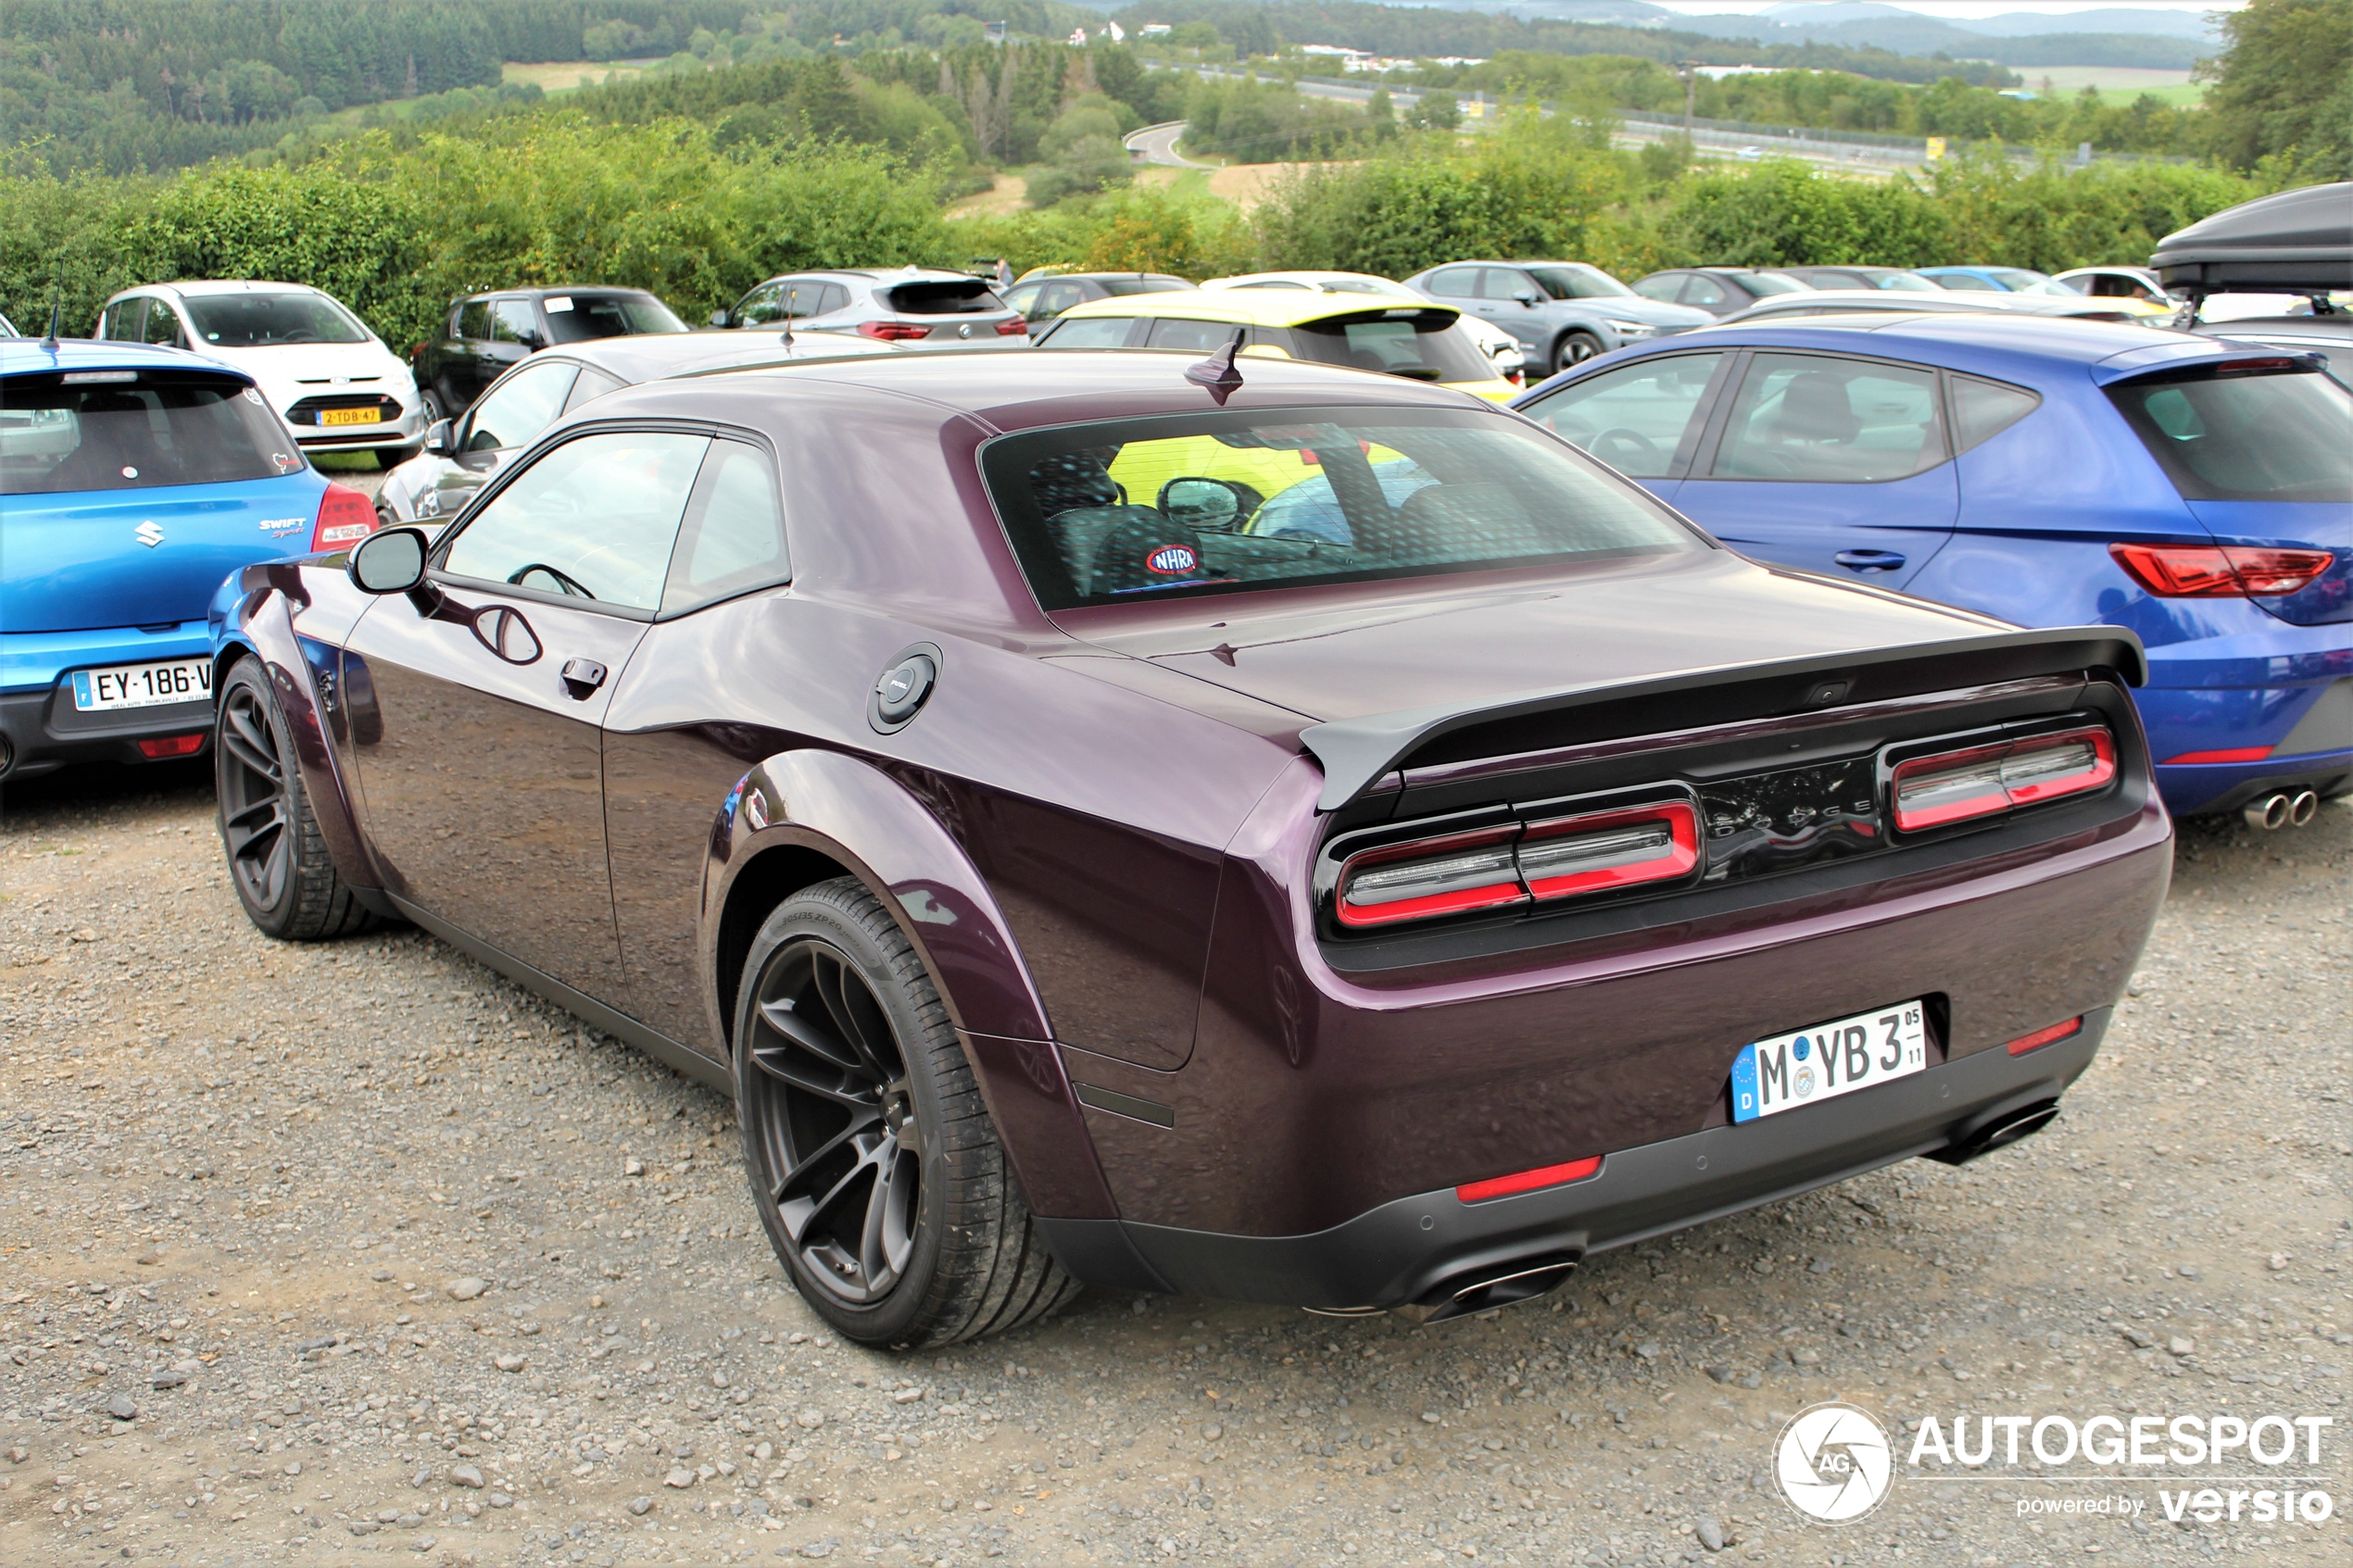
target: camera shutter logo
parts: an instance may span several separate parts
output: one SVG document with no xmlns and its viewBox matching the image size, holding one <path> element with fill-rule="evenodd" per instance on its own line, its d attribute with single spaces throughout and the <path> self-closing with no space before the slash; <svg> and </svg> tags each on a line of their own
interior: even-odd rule
<svg viewBox="0 0 2353 1568">
<path fill-rule="evenodd" d="M 1782 1493 L 1793 1508 L 1817 1524 L 1843 1524 L 1865 1517 L 1885 1499 L 1893 1477 L 1892 1446 L 1884 1429 L 1870 1412 L 1842 1401 L 1825 1401 L 1802 1410 L 1783 1427 L 1774 1446 L 1775 1473 Z"/>
</svg>

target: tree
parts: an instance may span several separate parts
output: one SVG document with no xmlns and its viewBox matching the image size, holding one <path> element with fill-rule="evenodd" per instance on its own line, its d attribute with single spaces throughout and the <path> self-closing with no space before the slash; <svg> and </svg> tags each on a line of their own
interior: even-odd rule
<svg viewBox="0 0 2353 1568">
<path fill-rule="evenodd" d="M 2253 0 L 2244 8 L 2226 15 L 2222 24 L 2229 44 L 2221 57 L 2199 65 L 2196 75 L 2213 84 L 2206 98 L 2215 151 L 2234 166 L 2247 169 L 2265 157 L 2279 157 L 2296 179 L 2316 181 L 2353 178 L 2353 0 Z"/>
</svg>

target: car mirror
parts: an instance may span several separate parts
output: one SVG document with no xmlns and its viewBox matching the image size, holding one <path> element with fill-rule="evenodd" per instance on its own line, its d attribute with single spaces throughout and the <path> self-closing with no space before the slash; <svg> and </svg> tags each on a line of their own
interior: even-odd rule
<svg viewBox="0 0 2353 1568">
<path fill-rule="evenodd" d="M 548 340 L 544 334 L 536 331 L 530 331 L 519 334 L 518 341 L 528 350 L 535 353 L 547 347 Z"/>
<path fill-rule="evenodd" d="M 351 550 L 347 559 L 347 573 L 354 584 L 365 593 L 379 596 L 408 592 L 422 584 L 428 545 L 423 532 L 412 527 L 400 527 L 371 533 Z"/>
<path fill-rule="evenodd" d="M 452 421 L 445 419 L 434 421 L 427 430 L 422 445 L 425 452 L 437 457 L 449 457 L 455 452 Z"/>
<path fill-rule="evenodd" d="M 707 324 L 713 328 L 725 328 L 731 325 L 730 312 L 723 308 L 711 311 L 707 319 Z"/>
<path fill-rule="evenodd" d="M 1533 307 L 1542 303 L 1542 296 L 1531 291 L 1524 291 L 1514 295 L 1514 298 L 1524 307 Z"/>
<path fill-rule="evenodd" d="M 1230 532 L 1240 520 L 1243 508 L 1241 495 L 1226 482 L 1206 478 L 1186 477 L 1170 481 L 1159 490 L 1157 507 L 1170 521 L 1205 532 Z"/>
</svg>

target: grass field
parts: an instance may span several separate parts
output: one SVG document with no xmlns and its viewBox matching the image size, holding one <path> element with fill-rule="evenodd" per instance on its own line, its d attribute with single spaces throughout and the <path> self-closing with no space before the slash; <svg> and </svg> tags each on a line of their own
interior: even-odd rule
<svg viewBox="0 0 2353 1568">
<path fill-rule="evenodd" d="M 643 75 L 648 67 L 644 63 L 604 63 L 573 61 L 539 63 L 506 62 L 502 68 L 502 82 L 535 83 L 549 94 L 603 82 L 609 73 L 620 81 Z"/>
<path fill-rule="evenodd" d="M 2061 94 L 2074 94 L 2086 86 L 2097 87 L 2106 96 L 2129 100 L 2145 92 L 2172 107 L 2191 107 L 2202 102 L 2205 87 L 2192 82 L 2188 71 L 2103 67 L 2048 67 L 2045 68 L 2018 68 L 2028 90 L 2043 92 L 2047 82 L 2051 92 Z"/>
</svg>

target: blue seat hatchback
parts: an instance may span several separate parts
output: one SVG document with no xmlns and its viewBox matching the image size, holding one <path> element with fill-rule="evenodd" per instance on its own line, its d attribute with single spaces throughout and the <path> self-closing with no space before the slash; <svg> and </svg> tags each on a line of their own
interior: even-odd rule
<svg viewBox="0 0 2353 1568">
<path fill-rule="evenodd" d="M 203 754 L 214 722 L 208 605 L 226 576 L 250 563 L 348 546 L 376 524 L 367 498 L 318 474 L 248 378 L 180 351 L 121 342 L 0 340 L 0 778 L 24 777 L 76 761 L 143 762 Z"/>
<path fill-rule="evenodd" d="M 1725 326 L 1606 355 L 1540 384 L 1512 406 L 1620 470 L 1733 547 L 1755 558 L 1850 582 L 1872 583 L 2033 627 L 2105 622 L 2132 628 L 2148 647 L 2150 681 L 2137 695 L 2165 801 L 2178 814 L 2239 809 L 2309 818 L 2312 799 L 2353 788 L 2353 393 L 2322 372 L 2318 357 L 2131 325 L 2036 319 L 1937 315 L 1813 318 L 1800 324 Z"/>
</svg>

